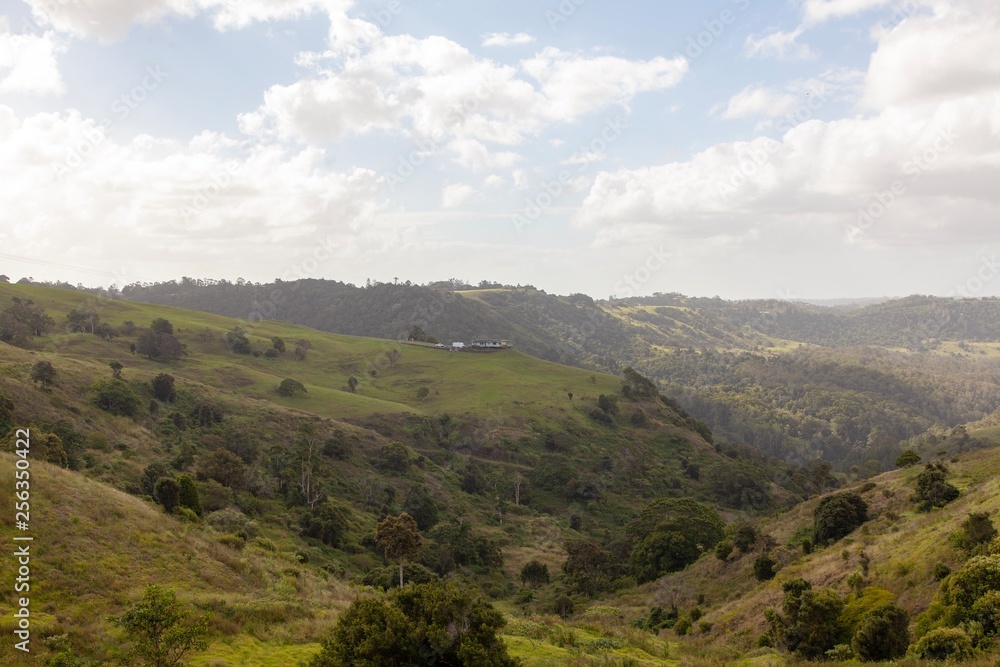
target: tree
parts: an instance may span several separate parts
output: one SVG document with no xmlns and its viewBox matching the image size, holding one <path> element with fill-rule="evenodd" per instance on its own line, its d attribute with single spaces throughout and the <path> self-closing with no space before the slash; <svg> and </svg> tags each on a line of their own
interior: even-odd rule
<svg viewBox="0 0 1000 667">
<path fill-rule="evenodd" d="M 167 320 L 163 318 L 156 318 L 151 323 L 149 328 L 153 333 L 162 334 L 173 335 L 174 331 L 173 325 Z"/>
<path fill-rule="evenodd" d="M 760 531 L 754 524 L 746 522 L 740 522 L 733 531 L 732 543 L 742 553 L 747 553 L 753 548 L 760 536 Z"/>
<path fill-rule="evenodd" d="M 952 537 L 952 542 L 957 548 L 967 551 L 971 551 L 980 545 L 990 543 L 997 535 L 997 531 L 990 517 L 988 512 L 973 512 L 968 515 L 961 525 L 960 529 Z"/>
<path fill-rule="evenodd" d="M 96 403 L 99 408 L 114 415 L 132 417 L 137 414 L 142 404 L 140 398 L 128 384 L 122 380 L 112 380 L 108 382 L 100 383 L 97 388 Z"/>
<path fill-rule="evenodd" d="M 387 558 L 398 558 L 400 584 L 401 588 L 403 584 L 403 570 L 404 560 L 413 556 L 418 552 L 422 544 L 422 539 L 415 520 L 408 514 L 404 512 L 397 516 L 390 515 L 377 524 L 373 537 L 374 541 L 382 548 Z"/>
<path fill-rule="evenodd" d="M 359 383 L 356 377 L 352 376 L 349 377 L 347 382 L 349 390 L 353 393 L 356 389 Z"/>
<path fill-rule="evenodd" d="M 199 516 L 204 512 L 200 500 L 199 493 L 190 475 L 181 475 L 177 478 L 178 490 L 178 498 L 179 506 L 189 509 Z"/>
<path fill-rule="evenodd" d="M 187 622 L 188 614 L 177 601 L 174 591 L 150 584 L 146 589 L 142 600 L 133 604 L 123 616 L 109 618 L 110 622 L 123 630 L 128 640 L 132 642 L 132 653 L 149 667 L 173 667 L 180 664 L 182 657 L 190 651 L 205 650 L 208 645 L 207 638 L 210 615 L 206 615 L 193 623 Z"/>
<path fill-rule="evenodd" d="M 180 505 L 180 486 L 177 481 L 169 477 L 164 477 L 157 482 L 155 488 L 155 496 L 157 500 L 164 508 L 167 513 L 172 513 L 177 510 Z"/>
<path fill-rule="evenodd" d="M 403 444 L 396 442 L 390 442 L 380 447 L 376 464 L 380 469 L 398 472 L 405 472 L 410 466 L 410 458 L 409 451 Z"/>
<path fill-rule="evenodd" d="M 110 361 L 109 366 L 113 373 L 113 379 L 122 379 L 122 371 L 124 367 L 119 361 L 115 360 L 111 362 Z"/>
<path fill-rule="evenodd" d="M 421 531 L 426 531 L 436 525 L 439 519 L 439 509 L 437 504 L 423 485 L 417 485 L 412 488 L 405 499 L 402 507 L 403 511 L 413 517 Z"/>
<path fill-rule="evenodd" d="M 835 646 L 843 635 L 841 616 L 844 604 L 840 597 L 830 589 L 814 591 L 810 583 L 802 579 L 794 579 L 783 584 L 784 595 L 781 615 L 770 608 L 765 613 L 772 637 L 791 651 L 809 659 L 819 658 Z"/>
<path fill-rule="evenodd" d="M 592 540 L 570 540 L 565 545 L 567 559 L 563 566 L 563 571 L 572 587 L 591 597 L 612 587 L 613 581 L 620 576 L 620 561 L 598 543 Z"/>
<path fill-rule="evenodd" d="M 18 297 L 13 297 L 11 305 L 0 314 L 0 340 L 10 343 L 16 340 L 22 340 L 43 335 L 55 325 L 55 321 L 39 306 L 34 305 L 33 301 L 29 299 L 23 300 Z"/>
<path fill-rule="evenodd" d="M 896 458 L 895 463 L 896 467 L 901 468 L 907 468 L 913 466 L 921 461 L 921 457 L 911 449 L 906 449 Z"/>
<path fill-rule="evenodd" d="M 277 393 L 282 396 L 288 397 L 292 397 L 298 394 L 303 394 L 307 393 L 306 387 L 300 382 L 296 380 L 288 378 L 283 380 L 277 388 Z"/>
<path fill-rule="evenodd" d="M 276 336 L 271 338 L 272 344 L 272 349 L 276 350 L 280 354 L 285 352 L 286 347 L 285 343 L 282 338 Z"/>
<path fill-rule="evenodd" d="M 136 341 L 136 351 L 150 359 L 159 359 L 167 361 L 179 359 L 183 356 L 183 346 L 174 336 L 168 333 L 158 332 L 150 328 L 141 332 Z"/>
<path fill-rule="evenodd" d="M 242 486 L 246 475 L 246 466 L 241 458 L 227 449 L 219 448 L 203 457 L 200 462 L 198 472 L 199 478 L 208 479 L 213 479 L 224 486 L 235 488 Z"/>
<path fill-rule="evenodd" d="M 974 654 L 973 645 L 967 633 L 962 628 L 937 628 L 927 633 L 914 647 L 913 652 L 916 657 L 927 660 L 958 662 L 971 658 Z"/>
<path fill-rule="evenodd" d="M 250 354 L 252 350 L 250 342 L 242 328 L 237 326 L 231 331 L 226 334 L 226 342 L 229 349 L 234 353 L 244 355 Z"/>
<path fill-rule="evenodd" d="M 386 359 L 389 364 L 390 368 L 394 368 L 396 364 L 400 358 L 402 353 L 400 349 L 390 349 L 385 351 L 385 355 Z"/>
<path fill-rule="evenodd" d="M 396 589 L 384 597 L 359 598 L 341 615 L 329 638 L 324 641 L 322 651 L 309 663 L 311 667 L 428 667 L 443 665 L 458 667 L 516 667 L 498 633 L 505 623 L 503 616 L 478 596 L 451 583 L 430 582 Z"/>
<path fill-rule="evenodd" d="M 906 611 L 897 605 L 890 603 L 877 608 L 865 616 L 853 636 L 851 644 L 854 651 L 862 660 L 868 662 L 893 660 L 905 655 L 910 642 L 909 617 Z"/>
<path fill-rule="evenodd" d="M 32 368 L 31 375 L 32 381 L 40 383 L 43 389 L 49 389 L 56 381 L 57 373 L 51 362 L 47 361 L 37 361 Z"/>
<path fill-rule="evenodd" d="M 916 491 L 912 499 L 917 505 L 918 511 L 927 512 L 934 508 L 943 506 L 956 499 L 959 495 L 958 489 L 946 481 L 946 468 L 942 465 L 928 464 L 923 472 L 918 475 Z"/>
<path fill-rule="evenodd" d="M 824 498 L 817 507 L 814 513 L 814 522 L 813 541 L 817 544 L 823 544 L 839 540 L 852 532 L 868 520 L 868 505 L 858 494 L 851 492 L 842 492 Z"/>
<path fill-rule="evenodd" d="M 430 391 L 427 387 L 420 387 L 417 392 L 417 398 L 421 400 L 425 399 L 429 395 Z"/>
<path fill-rule="evenodd" d="M 151 380 L 151 387 L 154 397 L 158 400 L 169 403 L 173 402 L 176 398 L 175 379 L 172 375 L 163 373 L 158 375 Z"/>
<path fill-rule="evenodd" d="M 629 560 L 640 582 L 650 581 L 664 574 L 682 569 L 696 560 L 704 550 L 711 549 L 724 538 L 725 523 L 712 508 L 689 499 L 667 499 L 654 501 L 642 511 L 639 517 L 628 524 L 626 530 L 636 543 Z"/>
<path fill-rule="evenodd" d="M 550 579 L 548 567 L 544 564 L 537 560 L 530 560 L 522 569 L 520 575 L 521 580 L 524 585 L 536 588 L 549 583 Z"/>
<path fill-rule="evenodd" d="M 96 328 L 100 321 L 100 317 L 96 312 L 78 309 L 72 309 L 67 316 L 67 326 L 70 332 L 75 333 L 96 333 Z"/>
<path fill-rule="evenodd" d="M 324 544 L 336 548 L 340 548 L 349 526 L 349 519 L 348 510 L 328 499 L 315 507 L 306 511 L 300 521 L 302 535 L 318 539 Z"/>
<path fill-rule="evenodd" d="M 775 567 L 777 563 L 766 554 L 759 554 L 753 563 L 753 569 L 755 578 L 759 581 L 767 581 L 773 579 L 776 573 Z"/>
</svg>

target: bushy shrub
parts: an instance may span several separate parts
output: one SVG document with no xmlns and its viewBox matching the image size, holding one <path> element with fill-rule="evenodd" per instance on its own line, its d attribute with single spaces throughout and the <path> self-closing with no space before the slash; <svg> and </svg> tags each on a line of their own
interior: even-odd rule
<svg viewBox="0 0 1000 667">
<path fill-rule="evenodd" d="M 971 658 L 974 654 L 972 643 L 966 632 L 959 628 L 937 628 L 927 633 L 914 647 L 914 653 L 916 657 L 927 660 L 950 660 L 959 661 Z"/>
<path fill-rule="evenodd" d="M 766 581 L 774 578 L 776 572 L 775 567 L 777 563 L 766 554 L 762 554 L 756 557 L 753 564 L 754 577 L 759 581 Z"/>
<path fill-rule="evenodd" d="M 917 481 L 917 487 L 912 499 L 916 504 L 919 511 L 926 512 L 934 508 L 943 506 L 956 499 L 959 495 L 958 489 L 946 481 L 946 468 L 940 464 L 936 465 L 928 464 L 923 472 L 919 474 Z"/>
<path fill-rule="evenodd" d="M 868 520 L 868 504 L 858 495 L 851 492 L 842 492 L 824 498 L 819 504 L 814 513 L 814 531 L 813 538 L 815 543 L 823 544 L 841 539 L 852 532 Z"/>
<path fill-rule="evenodd" d="M 851 646 L 860 659 L 867 662 L 890 660 L 904 656 L 910 643 L 910 636 L 908 628 L 909 617 L 905 610 L 894 604 L 888 604 L 873 610 L 862 620 L 852 639 Z"/>
</svg>

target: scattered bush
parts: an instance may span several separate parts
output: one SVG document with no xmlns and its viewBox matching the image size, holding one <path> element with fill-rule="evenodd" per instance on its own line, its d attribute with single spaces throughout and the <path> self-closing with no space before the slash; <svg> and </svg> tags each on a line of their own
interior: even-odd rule
<svg viewBox="0 0 1000 667">
<path fill-rule="evenodd" d="M 753 569 L 755 578 L 759 581 L 766 581 L 774 578 L 776 572 L 775 567 L 777 563 L 766 554 L 761 554 L 754 560 Z"/>
<path fill-rule="evenodd" d="M 133 417 L 137 415 L 142 405 L 142 401 L 132 388 L 122 380 L 112 380 L 97 384 L 96 405 L 101 409 L 114 415 L 120 416 Z"/>
<path fill-rule="evenodd" d="M 521 569 L 520 578 L 523 584 L 532 588 L 536 588 L 549 583 L 550 577 L 547 565 L 537 560 L 531 560 Z"/>
<path fill-rule="evenodd" d="M 914 655 L 919 658 L 927 660 L 940 660 L 959 661 L 971 658 L 974 654 L 971 640 L 965 631 L 959 628 L 937 628 L 927 633 L 914 647 Z"/>
<path fill-rule="evenodd" d="M 888 604 L 874 610 L 863 618 L 852 639 L 851 646 L 858 657 L 867 662 L 892 660 L 904 656 L 910 643 L 910 636 L 908 628 L 909 617 L 905 610 L 894 604 Z"/>
<path fill-rule="evenodd" d="M 277 393 L 282 396 L 288 397 L 292 397 L 299 394 L 303 394 L 307 393 L 306 387 L 301 382 L 291 378 L 287 378 L 281 382 L 277 389 Z"/>
<path fill-rule="evenodd" d="M 823 544 L 841 539 L 849 534 L 868 520 L 868 505 L 858 494 L 851 492 L 842 492 L 824 498 L 819 504 L 814 513 L 814 528 L 813 539 L 816 544 Z"/>
<path fill-rule="evenodd" d="M 958 489 L 946 481 L 946 468 L 941 464 L 928 464 L 923 472 L 918 476 L 917 487 L 912 499 L 916 504 L 918 511 L 925 512 L 937 507 L 941 507 L 956 499 L 959 495 Z"/>
</svg>

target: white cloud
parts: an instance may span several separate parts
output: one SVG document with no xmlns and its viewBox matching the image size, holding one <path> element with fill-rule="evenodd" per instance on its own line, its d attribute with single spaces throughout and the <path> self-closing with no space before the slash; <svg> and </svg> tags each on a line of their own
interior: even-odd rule
<svg viewBox="0 0 1000 667">
<path fill-rule="evenodd" d="M 560 164 L 578 166 L 587 165 L 602 161 L 607 157 L 606 152 L 585 151 L 577 153 L 562 161 Z"/>
<path fill-rule="evenodd" d="M 747 57 L 773 58 L 781 60 L 789 59 L 799 60 L 812 58 L 816 55 L 807 44 L 802 44 L 797 41 L 804 31 L 802 26 L 792 31 L 776 31 L 757 38 L 753 35 L 748 36 L 744 44 L 743 55 Z"/>
<path fill-rule="evenodd" d="M 449 184 L 444 187 L 442 191 L 442 199 L 441 204 L 443 208 L 448 209 L 457 208 L 470 198 L 474 194 L 475 190 L 471 186 L 464 184 Z"/>
<path fill-rule="evenodd" d="M 482 36 L 482 46 L 487 47 L 497 46 L 502 47 L 527 44 L 535 42 L 536 38 L 526 33 L 518 33 L 513 35 L 505 32 L 503 33 L 488 33 Z"/>
<path fill-rule="evenodd" d="M 804 7 L 804 25 L 809 26 L 819 25 L 829 20 L 851 16 L 874 9 L 890 5 L 893 0 L 805 0 Z"/>
<path fill-rule="evenodd" d="M 44 256 L 58 249 L 67 262 L 73 263 L 71 255 L 88 258 L 85 263 L 105 262 L 108 267 L 133 262 L 133 273 L 142 276 L 159 266 L 159 275 L 176 275 L 182 266 L 205 266 L 236 275 L 254 262 L 266 259 L 273 271 L 314 250 L 318 239 L 337 238 L 336 248 L 327 247 L 327 254 L 348 252 L 360 242 L 363 224 L 376 213 L 377 176 L 365 169 L 331 172 L 323 168 L 324 151 L 311 148 L 292 153 L 278 146 L 247 146 L 222 135 L 203 133 L 185 144 L 141 135 L 124 144 L 103 133 L 98 123 L 75 112 L 42 113 L 18 119 L 10 108 L 0 106 L 0 198 L 7 203 L 0 210 L 0 228 L 12 230 L 20 255 Z M 148 248 L 151 252 L 137 256 L 136 248 Z"/>
<path fill-rule="evenodd" d="M 611 105 L 627 105 L 637 94 L 676 86 L 688 69 L 683 58 L 634 61 L 608 56 L 592 57 L 548 48 L 513 67 L 475 56 L 459 44 L 442 37 L 418 38 L 402 36 L 379 36 L 366 43 L 356 43 L 348 51 L 313 54 L 304 59 L 317 69 L 311 77 L 289 85 L 275 85 L 266 92 L 263 104 L 255 111 L 240 116 L 241 129 L 252 136 L 294 139 L 316 144 L 377 131 L 400 133 L 450 144 L 461 162 L 475 169 L 508 166 L 519 158 L 509 151 L 495 155 L 487 144 L 518 145 L 555 123 L 568 122 Z"/>
<path fill-rule="evenodd" d="M 934 16 L 923 15 L 911 16 L 890 32 L 883 34 L 878 48 L 871 58 L 868 77 L 862 100 L 865 106 L 878 109 L 894 104 L 932 102 L 960 94 L 998 89 L 1000 78 L 1000 60 L 997 56 L 997 45 L 1000 38 L 1000 7 L 995 3 L 972 3 L 949 6 Z"/>
<path fill-rule="evenodd" d="M 735 119 L 753 116 L 778 117 L 787 115 L 794 111 L 798 101 L 793 95 L 779 92 L 765 86 L 753 85 L 745 88 L 730 99 L 721 116 L 726 119 Z"/>
<path fill-rule="evenodd" d="M 13 34 L 9 30 L 5 16 L 0 26 L 0 94 L 23 93 L 35 95 L 60 94 L 66 90 L 58 66 L 58 55 L 65 51 L 67 45 L 52 31 L 47 31 L 40 35 L 24 34 Z"/>
<path fill-rule="evenodd" d="M 24 0 L 31 8 L 34 19 L 39 25 L 52 27 L 60 31 L 84 37 L 95 37 L 105 40 L 122 38 L 133 24 L 152 24 L 168 17 L 192 17 L 200 13 L 208 14 L 218 29 L 242 28 L 253 22 L 300 18 L 320 9 L 332 14 L 342 12 L 350 6 L 349 0 L 241 0 L 237 2 L 230 0 L 61 0 L 57 3 L 50 0 Z"/>
<path fill-rule="evenodd" d="M 812 234 L 850 244 L 938 247 L 950 244 L 995 243 L 995 221 L 1000 215 L 1000 114 L 1000 65 L 991 55 L 1000 23 L 1000 7 L 971 0 L 939 6 L 935 15 L 913 15 L 882 35 L 863 80 L 864 102 L 874 113 L 832 121 L 808 120 L 791 128 L 786 124 L 779 141 L 764 138 L 712 146 L 683 162 L 599 173 L 576 218 L 577 224 L 596 228 L 598 240 L 648 233 L 650 227 L 697 239 L 731 238 L 754 233 L 796 234 L 806 225 Z M 837 98 L 854 99 L 860 80 L 853 70 L 835 69 L 795 85 Z M 750 94 L 738 96 L 726 112 L 769 107 L 766 96 L 748 88 Z"/>
</svg>

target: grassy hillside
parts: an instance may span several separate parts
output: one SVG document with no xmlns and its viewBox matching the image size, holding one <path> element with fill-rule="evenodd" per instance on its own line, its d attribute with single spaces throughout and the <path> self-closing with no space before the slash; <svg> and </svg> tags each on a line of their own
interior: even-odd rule
<svg viewBox="0 0 1000 667">
<path fill-rule="evenodd" d="M 916 628 L 918 617 L 930 607 L 941 585 L 933 570 L 942 563 L 957 572 L 969 557 L 950 540 L 971 512 L 987 513 L 997 524 L 1000 517 L 1000 480 L 995 476 L 1000 462 L 1000 448 L 967 454 L 948 461 L 948 480 L 962 492 L 957 500 L 925 514 L 917 511 L 911 498 L 923 465 L 878 476 L 847 489 L 858 493 L 868 502 L 870 520 L 847 537 L 804 555 L 800 541 L 812 534 L 815 509 L 824 497 L 814 498 L 759 524 L 760 533 L 772 536 L 776 546 L 767 548 L 760 541 L 746 555 L 735 552 L 725 562 L 708 553 L 685 571 L 663 577 L 660 581 L 605 601 L 621 610 L 624 615 L 640 619 L 654 606 L 676 604 L 683 614 L 696 607 L 704 613 L 690 635 L 681 637 L 666 629 L 660 635 L 681 643 L 680 650 L 711 664 L 726 654 L 767 656 L 782 665 L 788 658 L 757 647 L 758 639 L 767 629 L 764 613 L 767 608 L 781 609 L 783 583 L 804 577 L 816 589 L 829 587 L 849 601 L 853 597 L 847 577 L 862 570 L 862 562 L 867 559 L 869 571 L 863 586 L 883 590 L 910 614 L 912 630 Z M 761 583 L 753 576 L 753 560 L 766 550 L 779 566 L 776 578 Z M 994 665 L 1000 649 L 989 647 L 972 665 Z"/>
<path fill-rule="evenodd" d="M 532 625 L 511 625 L 508 635 L 513 651 L 535 665 L 593 652 L 663 660 L 666 645 L 616 618 L 588 629 L 546 615 L 560 596 L 584 599 L 560 583 L 567 539 L 607 539 L 649 502 L 664 495 L 716 499 L 712 484 L 690 471 L 734 464 L 692 428 L 698 424 L 655 393 L 625 397 L 622 379 L 544 362 L 516 351 L 453 354 L 430 347 L 327 334 L 275 321 L 256 325 L 191 311 L 100 299 L 71 290 L 2 285 L 0 312 L 17 298 L 45 311 L 55 324 L 19 347 L 0 342 L 0 387 L 2 428 L 31 427 L 35 438 L 33 520 L 39 546 L 36 637 L 96 659 L 110 660 L 119 640 L 104 616 L 121 611 L 149 581 L 172 587 L 188 605 L 214 612 L 212 647 L 193 664 L 286 664 L 308 656 L 342 607 L 358 593 L 362 579 L 385 565 L 370 536 L 375 523 L 388 513 L 435 511 L 424 532 L 425 546 L 416 559 L 425 572 L 459 579 L 486 592 L 513 616 L 524 617 L 523 602 L 514 601 L 523 564 L 535 559 L 549 566 L 555 582 L 539 591 L 527 609 Z M 206 513 L 200 521 L 165 515 L 150 496 L 158 479 L 191 475 Z M 160 361 L 129 350 L 156 319 L 168 319 L 185 352 L 178 360 Z M 224 337 L 242 325 L 254 350 L 262 351 L 279 335 L 290 348 L 278 358 L 233 353 Z M 126 334 L 113 338 L 67 331 L 67 315 L 83 309 Z M 136 396 L 135 412 L 115 415 L 98 401 L 109 387 Z M 155 398 L 150 381 L 164 373 L 174 378 L 175 397 Z M 274 390 L 285 377 L 302 381 L 306 394 L 283 398 Z M 49 387 L 31 379 L 38 363 L 50 363 L 56 376 Z M 10 457 L 3 458 L 4 501 L 10 500 L 13 483 Z M 332 521 L 333 533 L 309 533 L 318 521 Z M 289 349 L 308 340 L 305 358 L 296 359 Z M 234 511 L 241 529 L 216 520 Z M 10 643 L 0 646 L 0 661 L 13 655 Z M 121 380 L 113 380 L 113 362 L 121 364 Z M 347 386 L 350 376 L 360 380 L 354 392 Z M 10 534 L 12 517 L 4 516 L 5 534 Z"/>
<path fill-rule="evenodd" d="M 362 288 L 331 281 L 312 280 L 266 285 L 187 280 L 126 288 L 122 294 L 129 299 L 177 305 L 230 314 L 247 314 L 267 307 L 267 315 L 334 332 L 397 337 L 417 322 L 427 333 L 445 340 L 497 335 L 513 339 L 521 350 L 538 357 L 614 373 L 629 365 L 652 379 L 723 438 L 801 465 L 822 457 L 844 473 L 873 461 L 886 470 L 899 451 L 899 443 L 931 429 L 946 429 L 983 418 L 1000 406 L 998 355 L 1000 300 L 956 300 L 917 296 L 858 307 L 825 307 L 781 300 L 728 301 L 671 294 L 601 301 L 579 294 L 558 297 L 529 286 L 474 289 L 451 282 L 432 286 L 376 284 Z"/>
</svg>

